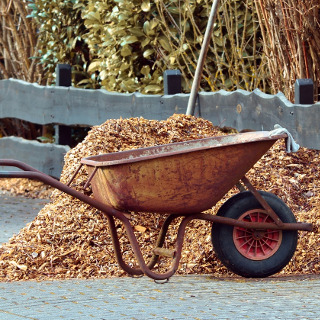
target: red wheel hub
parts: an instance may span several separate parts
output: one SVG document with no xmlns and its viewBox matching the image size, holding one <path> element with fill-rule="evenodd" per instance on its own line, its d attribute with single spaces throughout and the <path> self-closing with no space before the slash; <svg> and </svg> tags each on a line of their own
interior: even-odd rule
<svg viewBox="0 0 320 320">
<path fill-rule="evenodd" d="M 272 256 L 279 248 L 282 241 L 282 231 L 280 230 L 262 229 L 264 230 L 256 229 L 249 229 L 238 227 L 234 227 L 233 236 L 233 240 L 235 245 L 237 249 L 242 255 L 251 260 L 264 260 Z M 254 209 L 246 212 L 239 217 L 239 221 L 252 222 L 261 222 L 274 223 L 274 220 L 269 216 L 265 210 L 261 209 Z"/>
</svg>

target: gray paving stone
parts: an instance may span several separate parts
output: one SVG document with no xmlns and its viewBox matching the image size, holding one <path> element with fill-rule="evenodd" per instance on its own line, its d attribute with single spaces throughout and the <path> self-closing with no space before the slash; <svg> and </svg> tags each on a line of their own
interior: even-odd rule
<svg viewBox="0 0 320 320">
<path fill-rule="evenodd" d="M 70 320 L 85 319 L 114 320 L 112 319 L 136 320 L 160 319 L 167 320 L 203 320 L 218 319 L 226 320 L 230 319 L 269 320 L 281 319 L 292 320 L 311 320 L 320 319 L 320 276 L 306 277 L 274 277 L 257 280 L 240 278 L 228 279 L 213 278 L 209 276 L 173 276 L 168 283 L 158 284 L 146 277 L 138 278 L 117 278 L 89 280 L 48 281 L 38 282 L 34 281 L 20 282 L 0 282 L 0 320 L 13 320 L 26 319 L 47 320 L 66 319 Z M 0 227 L 1 241 L 4 242 L 34 217 L 45 203 L 43 200 L 19 198 L 0 195 L 1 212 Z"/>
<path fill-rule="evenodd" d="M 146 277 L 140 278 L 120 278 L 92 280 L 76 280 L 60 281 L 0 283 L 0 319 L 109 319 L 218 319 L 318 319 L 320 314 L 319 296 L 320 288 L 320 277 L 308 279 L 297 277 L 290 279 L 276 278 L 257 280 L 232 279 L 228 280 L 193 275 L 191 276 L 174 276 L 167 284 L 157 284 Z"/>
<path fill-rule="evenodd" d="M 40 210 L 49 200 L 43 199 L 33 199 L 22 197 L 14 197 L 7 193 L 1 192 L 0 195 L 0 244 L 5 242 L 15 234 L 29 222 L 31 222 Z"/>
</svg>

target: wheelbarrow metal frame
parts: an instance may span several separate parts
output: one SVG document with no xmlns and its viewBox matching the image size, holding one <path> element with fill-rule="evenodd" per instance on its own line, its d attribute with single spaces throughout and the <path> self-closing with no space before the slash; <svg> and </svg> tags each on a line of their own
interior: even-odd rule
<svg viewBox="0 0 320 320">
<path fill-rule="evenodd" d="M 313 227 L 310 223 L 282 223 L 274 211 L 260 195 L 245 176 L 241 180 L 244 185 L 250 190 L 262 206 L 274 220 L 276 224 L 270 223 L 246 222 L 210 214 L 198 213 L 194 213 L 185 215 L 181 214 L 172 214 L 168 216 L 160 230 L 153 254 L 149 262 L 146 263 L 142 253 L 132 226 L 125 213 L 115 209 L 68 186 L 74 177 L 74 176 L 67 185 L 43 173 L 20 161 L 7 159 L 0 159 L 0 166 L 7 166 L 16 167 L 24 171 L 0 171 L 0 178 L 26 178 L 39 181 L 49 185 L 78 199 L 102 212 L 107 218 L 113 244 L 117 261 L 120 267 L 126 272 L 131 275 L 136 276 L 144 274 L 155 280 L 168 280 L 176 271 L 180 262 L 183 243 L 186 227 L 191 220 L 198 220 L 209 221 L 213 223 L 223 224 L 251 229 L 299 230 L 312 231 Z M 120 219 L 124 226 L 138 264 L 140 268 L 131 268 L 123 259 L 114 218 Z M 179 226 L 174 250 L 170 250 L 162 248 L 170 225 L 177 217 L 184 217 Z M 173 259 L 170 269 L 164 273 L 157 273 L 152 270 L 158 260 L 160 255 L 169 256 Z"/>
</svg>

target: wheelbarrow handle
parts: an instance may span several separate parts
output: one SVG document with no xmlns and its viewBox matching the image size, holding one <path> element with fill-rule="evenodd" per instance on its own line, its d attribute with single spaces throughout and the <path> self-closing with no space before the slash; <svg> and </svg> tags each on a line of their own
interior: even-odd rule
<svg viewBox="0 0 320 320">
<path fill-rule="evenodd" d="M 172 267 L 168 272 L 161 274 L 151 271 L 157 261 L 157 255 L 154 255 L 148 265 L 145 262 L 133 229 L 128 219 L 123 213 L 98 201 L 86 195 L 35 169 L 17 160 L 4 160 L 0 159 L 0 166 L 14 166 L 26 171 L 0 171 L 0 178 L 26 178 L 40 181 L 64 192 L 96 208 L 106 215 L 108 219 L 113 242 L 115 246 L 117 259 L 123 269 L 130 274 L 135 275 L 145 274 L 151 278 L 158 280 L 166 280 L 172 276 L 177 269 L 181 255 L 181 251 L 183 239 L 183 235 L 185 230 L 186 224 L 192 217 L 184 218 L 183 228 L 179 227 L 177 248 L 179 249 L 178 252 L 173 259 Z M 140 268 L 136 269 L 129 266 L 124 262 L 121 256 L 119 240 L 117 239 L 116 228 L 114 222 L 114 218 L 118 218 L 124 225 L 135 255 L 138 261 Z M 163 243 L 165 234 L 170 223 L 175 217 L 169 219 L 156 244 L 161 247 Z"/>
<path fill-rule="evenodd" d="M 74 189 L 52 177 L 43 173 L 28 165 L 18 160 L 14 160 L 0 159 L 0 166 L 10 166 L 19 168 L 24 171 L 0 171 L 0 178 L 25 178 L 40 181 L 72 196 L 96 208 L 97 209 L 117 218 L 123 221 L 128 219 L 121 212 L 98 201 Z"/>
<path fill-rule="evenodd" d="M 11 159 L 0 159 L 0 166 L 16 167 L 24 171 L 28 171 L 37 172 L 41 173 L 42 172 L 38 170 L 23 162 L 17 160 Z M 7 171 L 0 171 L 1 175 L 5 175 L 5 172 Z"/>
</svg>

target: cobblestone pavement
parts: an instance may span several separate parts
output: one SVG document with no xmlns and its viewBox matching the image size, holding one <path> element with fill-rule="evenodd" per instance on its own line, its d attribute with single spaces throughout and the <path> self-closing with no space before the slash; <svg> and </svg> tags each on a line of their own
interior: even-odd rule
<svg viewBox="0 0 320 320">
<path fill-rule="evenodd" d="M 87 319 L 114 320 L 123 319 L 172 319 L 176 320 L 189 319 L 261 319 L 265 320 L 278 319 L 320 319 L 319 295 L 320 291 L 320 278 L 307 279 L 303 278 L 253 280 L 235 279 L 231 280 L 213 279 L 207 276 L 174 276 L 166 284 L 158 284 L 147 278 L 124 278 L 72 281 L 0 283 L 0 320 L 29 319 Z"/>
<path fill-rule="evenodd" d="M 258 280 L 240 278 L 230 279 L 213 278 L 209 276 L 173 276 L 168 283 L 158 284 L 146 277 L 138 278 L 119 278 L 88 280 L 10 282 L 10 283 L 0 282 L 0 320 L 37 319 L 41 320 L 60 319 L 98 319 L 102 320 L 125 319 L 170 319 L 174 320 L 191 319 L 209 320 L 214 319 L 249 319 L 253 320 L 268 319 L 286 319 L 301 320 L 320 319 L 320 277 L 274 277 Z M 9 232 L 16 232 L 34 217 L 46 201 L 11 197 L 0 195 L 1 213 L 0 221 L 1 241 L 6 240 L 10 237 Z"/>
<path fill-rule="evenodd" d="M 14 197 L 2 192 L 0 195 L 0 244 L 6 242 L 13 234 L 18 233 L 21 228 L 25 226 L 29 222 L 31 222 L 40 210 L 48 201 L 44 199 L 32 199 L 21 197 Z"/>
</svg>

